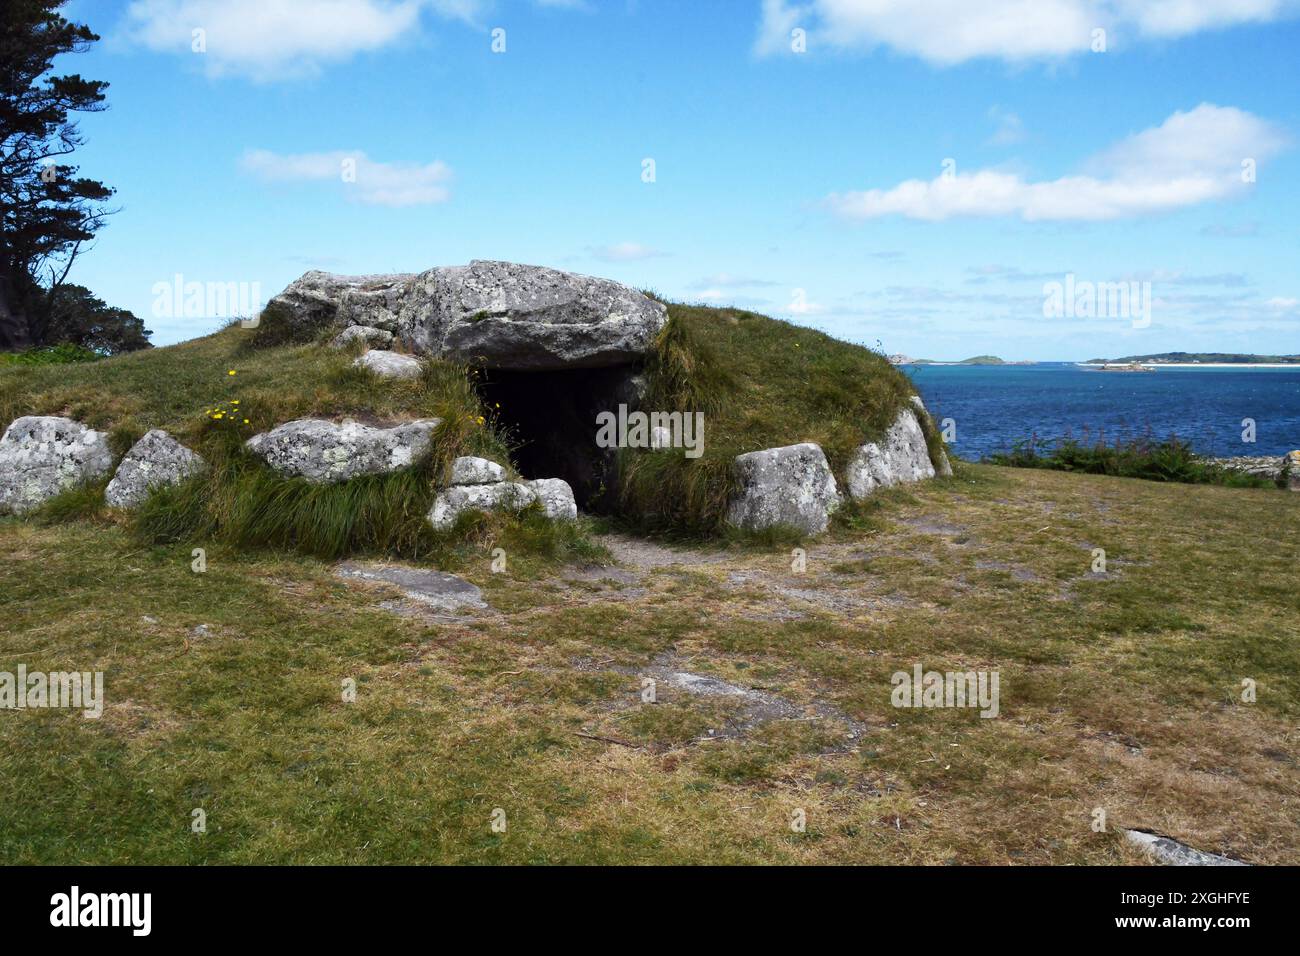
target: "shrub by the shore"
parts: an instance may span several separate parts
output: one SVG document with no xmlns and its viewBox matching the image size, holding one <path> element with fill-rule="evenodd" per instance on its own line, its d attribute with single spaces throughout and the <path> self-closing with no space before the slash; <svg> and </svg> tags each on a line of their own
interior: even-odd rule
<svg viewBox="0 0 1300 956">
<path fill-rule="evenodd" d="M 1146 436 L 1108 445 L 1101 441 L 1089 446 L 1071 438 L 1061 439 L 1049 448 L 1047 442 L 1032 438 L 1016 444 L 1011 452 L 994 454 L 985 459 L 991 463 L 1013 467 L 1036 468 L 1135 478 L 1154 481 L 1219 485 L 1233 487 L 1275 488 L 1276 481 L 1225 467 L 1195 454 L 1190 445 L 1174 436 L 1159 442 Z"/>
</svg>

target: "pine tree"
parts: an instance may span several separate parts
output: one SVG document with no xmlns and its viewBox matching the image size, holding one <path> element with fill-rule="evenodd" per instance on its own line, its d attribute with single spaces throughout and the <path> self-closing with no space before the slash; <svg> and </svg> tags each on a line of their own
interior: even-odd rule
<svg viewBox="0 0 1300 956">
<path fill-rule="evenodd" d="M 103 111 L 107 83 L 75 75 L 50 76 L 54 59 L 61 54 L 84 51 L 100 38 L 85 25 L 69 22 L 59 11 L 65 0 L 0 0 L 0 179 L 0 349 L 18 349 L 47 343 L 56 295 L 79 251 L 101 226 L 109 212 L 104 205 L 114 191 L 101 182 L 78 176 L 78 168 L 62 161 L 83 143 L 71 114 Z"/>
</svg>

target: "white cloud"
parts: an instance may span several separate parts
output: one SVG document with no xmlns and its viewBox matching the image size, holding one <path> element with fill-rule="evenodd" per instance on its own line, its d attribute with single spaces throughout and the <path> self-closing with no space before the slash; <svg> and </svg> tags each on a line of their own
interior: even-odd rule
<svg viewBox="0 0 1300 956">
<path fill-rule="evenodd" d="M 660 257 L 668 254 L 636 242 L 622 242 L 616 244 L 594 247 L 589 249 L 592 256 L 607 262 L 619 262 L 634 261 Z"/>
<path fill-rule="evenodd" d="M 152 50 L 190 56 L 210 75 L 242 74 L 260 81 L 318 73 L 322 64 L 345 60 L 356 54 L 383 48 L 418 27 L 422 0 L 163 0 L 133 0 L 126 13 L 126 33 L 132 40 Z M 202 52 L 195 52 L 195 30 L 201 30 Z"/>
<path fill-rule="evenodd" d="M 820 47 L 841 50 L 869 50 L 882 46 L 943 66 L 978 58 L 996 58 L 1011 62 L 1059 58 L 1092 50 L 1093 29 L 1106 29 L 1109 42 L 1124 34 L 1147 38 L 1174 38 L 1239 24 L 1267 22 L 1294 14 L 1298 0 L 812 0 L 802 5 L 783 0 L 764 0 L 756 51 L 762 55 L 790 51 L 790 30 L 797 26 L 808 31 L 810 52 Z"/>
<path fill-rule="evenodd" d="M 1248 190 L 1241 163 L 1246 160 L 1263 161 L 1285 148 L 1286 136 L 1271 123 L 1236 108 L 1202 104 L 1190 111 L 1175 113 L 1160 125 L 1129 137 L 1085 163 L 1086 172 L 1041 182 L 1026 181 L 1020 174 L 989 170 L 943 175 L 931 180 L 908 180 L 892 188 L 832 194 L 826 202 L 835 213 L 852 221 L 895 215 L 935 222 L 957 217 L 1017 216 L 1026 221 L 1104 221 L 1169 211 L 1209 201 L 1229 198 Z"/>
<path fill-rule="evenodd" d="M 265 182 L 337 182 L 356 200 L 364 204 L 396 207 L 440 203 L 450 198 L 448 184 L 453 176 L 450 168 L 440 160 L 429 163 L 385 163 L 372 161 L 361 151 L 341 151 L 297 154 L 279 154 L 265 150 L 248 150 L 241 159 L 241 168 Z"/>
<path fill-rule="evenodd" d="M 1118 16 L 1122 21 L 1135 23 L 1144 34 L 1160 37 L 1177 37 L 1207 29 L 1216 29 L 1243 23 L 1269 22 L 1295 12 L 1296 4 L 1290 0 L 1118 0 L 1114 4 Z"/>
<path fill-rule="evenodd" d="M 190 57 L 211 76 L 242 75 L 262 82 L 317 74 L 325 64 L 345 61 L 356 55 L 387 47 L 418 31 L 425 10 L 442 19 L 482 26 L 483 15 L 494 7 L 492 0 L 132 0 L 125 14 L 124 33 L 129 40 L 152 50 Z M 541 6 L 581 9 L 583 4 L 574 0 L 534 0 Z M 203 52 L 195 52 L 195 30 L 202 30 Z"/>
<path fill-rule="evenodd" d="M 1300 303 L 1300 299 L 1292 297 L 1280 297 L 1276 296 L 1266 300 L 1265 305 L 1270 308 L 1281 310 L 1288 310 L 1296 308 Z"/>
</svg>

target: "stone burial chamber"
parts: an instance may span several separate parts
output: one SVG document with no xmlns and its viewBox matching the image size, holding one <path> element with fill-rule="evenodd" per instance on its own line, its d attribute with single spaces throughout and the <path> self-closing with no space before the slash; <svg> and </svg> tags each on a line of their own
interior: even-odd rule
<svg viewBox="0 0 1300 956">
<path fill-rule="evenodd" d="M 668 316 L 664 305 L 633 289 L 608 280 L 508 262 L 476 260 L 465 266 L 437 267 L 418 274 L 348 277 L 316 271 L 306 273 L 266 306 L 301 334 L 337 327 L 333 345 L 343 348 L 358 342 L 371 348 L 356 362 L 383 376 L 412 377 L 413 356 L 438 357 L 466 363 L 473 371 L 472 379 L 487 408 L 513 441 L 518 468 L 525 479 L 562 478 L 569 483 L 580 506 L 599 509 L 610 496 L 601 496 L 612 480 L 613 451 L 596 446 L 596 415 L 624 404 L 636 408 L 642 396 L 641 368 Z"/>
<path fill-rule="evenodd" d="M 317 341 L 360 353 L 353 362 L 377 377 L 420 382 L 432 357 L 463 363 L 484 406 L 513 449 L 510 463 L 461 456 L 452 463 L 450 480 L 440 483 L 427 518 L 437 531 L 454 528 L 463 512 L 539 507 L 549 520 L 573 520 L 581 509 L 612 514 L 618 502 L 615 465 L 619 447 L 681 448 L 687 460 L 703 454 L 703 415 L 667 427 L 675 412 L 643 408 L 647 391 L 645 365 L 668 319 L 666 306 L 645 294 L 608 280 L 507 262 L 476 260 L 465 266 L 439 267 L 417 274 L 348 277 L 310 271 L 270 301 L 265 311 L 278 341 Z M 772 435 L 793 443 L 744 451 L 731 462 L 735 482 L 724 519 L 755 531 L 780 525 L 819 535 L 846 498 L 861 500 L 885 488 L 952 474 L 943 446 L 928 447 L 933 424 L 919 396 L 910 394 L 910 405 L 895 410 L 891 427 L 833 470 L 821 447 L 799 435 Z M 156 488 L 181 483 L 208 467 L 201 456 L 158 428 L 146 433 L 117 463 L 106 434 L 58 416 L 26 416 L 11 422 L 0 438 L 0 515 L 28 513 L 66 490 L 105 480 L 104 500 L 113 508 L 138 508 Z M 280 476 L 328 485 L 409 468 L 431 447 L 441 420 L 428 418 L 379 427 L 348 419 L 303 418 L 278 424 L 244 442 L 249 451 Z"/>
<path fill-rule="evenodd" d="M 437 527 L 449 527 L 461 511 L 520 506 L 534 499 L 542 501 L 549 516 L 567 517 L 577 509 L 612 513 L 616 503 L 615 447 L 600 438 L 600 415 L 640 410 L 647 390 L 643 366 L 668 318 L 664 304 L 613 281 L 509 262 L 477 260 L 463 266 L 439 267 L 416 274 L 346 276 L 310 271 L 269 302 L 266 312 L 297 341 L 325 337 L 337 348 L 365 350 L 353 363 L 381 377 L 418 380 L 423 357 L 463 362 L 488 412 L 509 437 L 520 478 L 456 483 L 441 491 L 429 520 Z M 861 445 L 838 483 L 821 448 L 797 435 L 783 436 L 793 444 L 743 453 L 733 462 L 738 489 L 728 508 L 727 521 L 754 530 L 783 524 L 813 535 L 824 532 L 844 497 L 863 499 L 880 489 L 952 473 L 941 447 L 932 461 L 922 421 L 933 427 L 920 398 L 913 395 L 881 439 Z M 329 447 L 293 467 L 326 474 L 327 481 L 355 466 L 368 470 L 386 464 L 393 451 L 387 433 L 372 435 L 354 423 L 292 422 L 249 442 L 276 468 L 318 439 Z"/>
</svg>

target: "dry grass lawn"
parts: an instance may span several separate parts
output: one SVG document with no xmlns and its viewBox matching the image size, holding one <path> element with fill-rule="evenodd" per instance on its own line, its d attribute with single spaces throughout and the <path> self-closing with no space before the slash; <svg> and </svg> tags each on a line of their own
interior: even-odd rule
<svg viewBox="0 0 1300 956">
<path fill-rule="evenodd" d="M 1300 588 L 1296 585 L 1300 496 L 1274 491 L 1175 485 L 967 465 L 953 479 L 885 496 L 855 530 L 806 544 L 806 572 L 793 571 L 790 548 L 740 547 L 713 552 L 607 536 L 616 565 L 591 568 L 521 564 L 493 575 L 489 545 L 459 572 L 482 588 L 490 609 L 454 620 L 380 609 L 386 589 L 337 579 L 328 564 L 298 556 L 209 550 L 207 573 L 192 573 L 188 547 L 142 547 L 113 524 L 0 521 L 0 670 L 104 670 L 108 705 L 98 722 L 70 712 L 0 711 L 0 859 L 10 863 L 1128 863 L 1144 861 L 1116 835 L 1116 826 L 1147 828 L 1252 863 L 1300 863 Z M 1000 716 L 982 720 L 973 710 L 893 708 L 890 675 L 919 663 L 929 670 L 996 670 L 1000 677 Z M 677 673 L 711 677 L 749 693 L 688 693 Z M 206 811 L 207 833 L 191 832 L 193 809 Z M 642 701 L 644 678 L 656 679 L 656 703 Z M 1107 832 L 1093 832 L 1094 808 L 1107 811 Z M 1092 572 L 1095 548 L 1105 549 L 1107 573 Z M 1256 702 L 1242 702 L 1242 680 L 1255 681 Z M 356 680 L 356 702 L 342 701 L 341 685 Z M 505 832 L 491 828 L 495 809 L 504 810 Z"/>
</svg>

